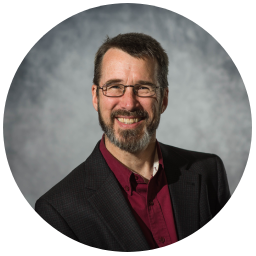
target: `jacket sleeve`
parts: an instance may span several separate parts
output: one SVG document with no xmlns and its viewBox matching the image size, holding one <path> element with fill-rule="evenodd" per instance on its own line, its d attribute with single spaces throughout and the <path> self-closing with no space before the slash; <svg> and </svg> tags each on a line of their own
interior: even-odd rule
<svg viewBox="0 0 256 256">
<path fill-rule="evenodd" d="M 217 191 L 216 204 L 215 213 L 212 214 L 210 221 L 207 228 L 209 232 L 208 233 L 209 252 L 209 256 L 223 256 L 223 215 L 230 209 L 231 205 L 231 197 L 228 184 L 227 175 L 224 165 L 221 159 L 216 155 L 215 156 L 216 164 L 216 172 L 218 184 Z"/>
<path fill-rule="evenodd" d="M 217 156 L 216 157 L 217 172 L 218 186 L 218 201 L 220 208 L 219 210 L 225 205 L 230 198 L 230 192 L 227 177 L 226 171 L 223 163 L 221 159 Z"/>
<path fill-rule="evenodd" d="M 69 237 L 77 241 L 78 241 L 78 239 L 72 230 L 64 219 L 52 205 L 45 200 L 41 198 L 39 199 L 38 199 L 35 205 L 35 209 L 38 214 L 49 224 L 60 232 Z"/>
</svg>

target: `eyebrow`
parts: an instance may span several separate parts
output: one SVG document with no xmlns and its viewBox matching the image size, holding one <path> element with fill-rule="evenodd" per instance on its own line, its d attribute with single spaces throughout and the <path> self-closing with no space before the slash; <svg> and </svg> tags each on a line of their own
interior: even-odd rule
<svg viewBox="0 0 256 256">
<path fill-rule="evenodd" d="M 142 85 L 146 85 L 157 86 L 153 83 L 148 81 L 143 80 L 139 80 L 136 84 Z M 111 79 L 107 81 L 104 85 L 109 85 L 113 83 L 120 83 L 124 80 L 118 79 Z"/>
</svg>

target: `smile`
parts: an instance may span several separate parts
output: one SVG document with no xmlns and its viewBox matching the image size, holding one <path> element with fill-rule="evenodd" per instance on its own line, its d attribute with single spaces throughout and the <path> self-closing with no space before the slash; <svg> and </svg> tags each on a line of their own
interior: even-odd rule
<svg viewBox="0 0 256 256">
<path fill-rule="evenodd" d="M 131 124 L 139 122 L 141 120 L 138 118 L 128 118 L 130 119 L 126 118 L 117 118 L 119 122 L 126 124 Z"/>
</svg>

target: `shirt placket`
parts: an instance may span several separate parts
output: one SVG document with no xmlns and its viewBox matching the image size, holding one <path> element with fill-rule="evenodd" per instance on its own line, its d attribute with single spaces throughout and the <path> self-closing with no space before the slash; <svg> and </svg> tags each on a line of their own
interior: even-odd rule
<svg viewBox="0 0 256 256">
<path fill-rule="evenodd" d="M 171 244 L 171 240 L 167 227 L 161 208 L 160 204 L 155 194 L 150 191 L 154 191 L 151 188 L 157 184 L 154 184 L 153 180 L 151 180 L 148 185 L 147 202 L 148 216 L 152 234 L 155 240 L 159 247 L 162 247 Z"/>
</svg>

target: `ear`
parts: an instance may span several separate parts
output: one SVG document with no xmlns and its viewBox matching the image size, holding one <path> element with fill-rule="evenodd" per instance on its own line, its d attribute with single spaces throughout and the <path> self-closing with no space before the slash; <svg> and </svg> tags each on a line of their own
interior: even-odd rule
<svg viewBox="0 0 256 256">
<path fill-rule="evenodd" d="M 163 91 L 164 89 L 164 93 L 162 103 L 161 110 L 161 114 L 165 111 L 168 105 L 168 96 L 169 92 L 168 88 L 164 88 Z"/>
<path fill-rule="evenodd" d="M 97 90 L 97 86 L 96 85 L 92 85 L 92 99 L 93 105 L 96 111 L 98 111 L 98 103 Z"/>
</svg>

